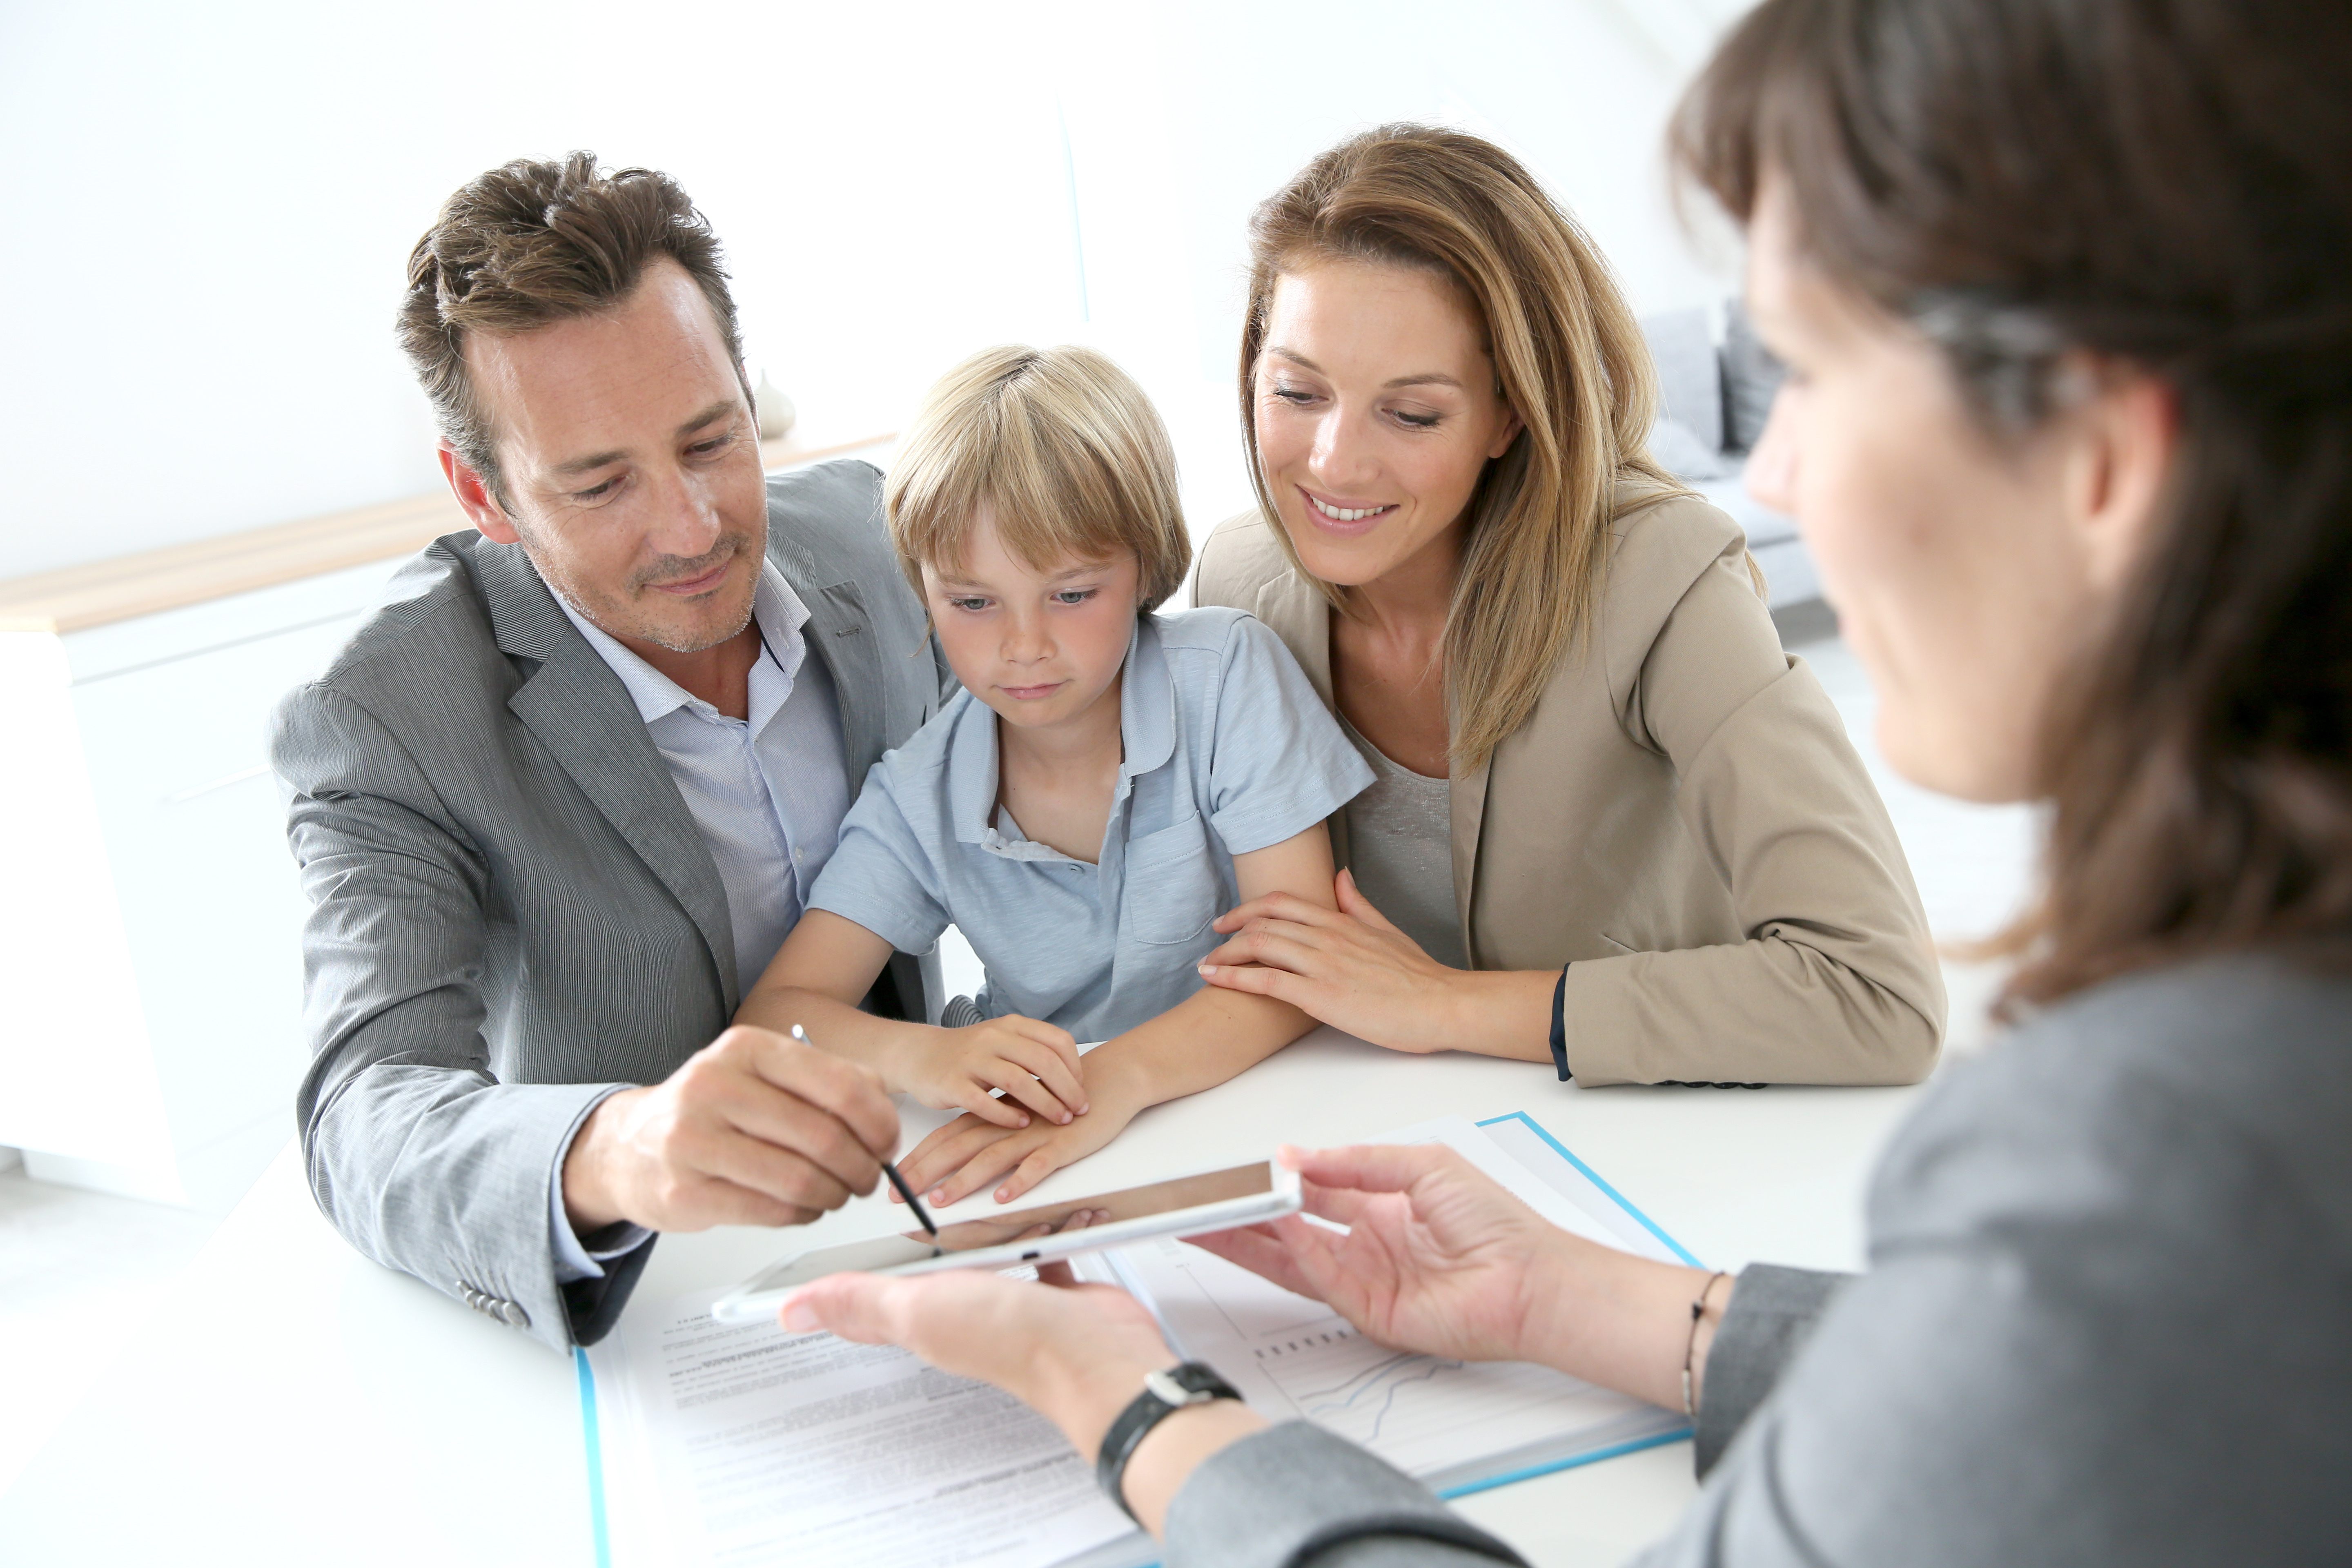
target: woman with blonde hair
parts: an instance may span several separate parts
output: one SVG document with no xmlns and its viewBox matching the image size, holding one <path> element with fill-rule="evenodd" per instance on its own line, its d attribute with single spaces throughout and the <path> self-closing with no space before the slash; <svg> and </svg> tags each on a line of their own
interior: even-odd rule
<svg viewBox="0 0 2352 1568">
<path fill-rule="evenodd" d="M 1230 938 L 1202 968 L 1213 984 L 1273 995 L 1371 1042 L 1406 1051 L 1466 1050 L 1544 1062 L 1581 1083 L 1724 1080 L 1867 1084 L 1915 1082 L 1933 1066 L 1945 1017 L 1942 985 L 1916 890 L 1887 815 L 1817 679 L 1781 648 L 1738 526 L 1670 479 L 1645 450 L 1657 400 L 1643 340 L 1591 241 L 1509 153 L 1473 135 L 1412 124 L 1358 135 L 1317 159 L 1256 213 L 1239 376 L 1259 510 L 1223 524 L 1202 548 L 1195 602 L 1248 609 L 1283 637 L 1378 776 L 1333 822 L 1338 908 L 1280 896 L 1245 903 L 1218 922 Z"/>
</svg>

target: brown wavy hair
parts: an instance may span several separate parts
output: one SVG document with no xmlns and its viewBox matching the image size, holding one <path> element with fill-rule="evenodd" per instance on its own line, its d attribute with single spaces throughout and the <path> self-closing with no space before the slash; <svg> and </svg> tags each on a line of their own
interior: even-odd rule
<svg viewBox="0 0 2352 1568">
<path fill-rule="evenodd" d="M 1358 135 L 1321 154 L 1256 210 L 1250 227 L 1251 262 L 1238 374 L 1243 427 L 1255 495 L 1287 558 L 1342 614 L 1350 612 L 1346 592 L 1304 572 L 1255 458 L 1254 384 L 1274 289 L 1282 274 L 1333 258 L 1401 265 L 1429 272 L 1452 283 L 1479 320 L 1506 400 L 1526 426 L 1502 457 L 1489 461 L 1469 503 L 1465 546 L 1441 647 L 1454 719 L 1449 745 L 1456 770 L 1475 769 L 1528 720 L 1595 603 L 1619 480 L 1643 480 L 1643 504 L 1683 489 L 1647 453 L 1658 398 L 1648 348 L 1596 245 L 1513 156 L 1483 138 L 1440 128 L 1397 122 Z"/>
<path fill-rule="evenodd" d="M 451 195 L 412 251 L 396 326 L 399 343 L 426 393 L 444 439 L 482 479 L 503 508 L 506 504 L 490 415 L 478 396 L 464 358 L 467 333 L 510 334 L 613 308 L 631 293 L 651 264 L 665 256 L 685 268 L 709 304 L 749 403 L 739 326 L 719 243 L 702 215 L 670 176 L 649 169 L 599 170 L 593 153 L 575 151 L 561 160 L 518 160 L 483 173 Z"/>
<path fill-rule="evenodd" d="M 1766 173 L 1788 184 L 1808 260 L 1832 281 L 1936 341 L 1987 428 L 2021 439 L 2053 409 L 2061 367 L 2084 356 L 2160 377 L 2177 399 L 2181 444 L 2156 541 L 2042 721 L 2038 781 L 2054 806 L 2038 904 L 1999 944 L 2024 959 L 2008 1000 L 2042 1003 L 2123 973 L 2231 950 L 2264 948 L 2342 964 L 2352 951 L 2352 33 L 2339 4 L 2273 0 L 1766 0 L 1730 35 L 1677 112 L 1675 159 L 1744 222 Z"/>
</svg>

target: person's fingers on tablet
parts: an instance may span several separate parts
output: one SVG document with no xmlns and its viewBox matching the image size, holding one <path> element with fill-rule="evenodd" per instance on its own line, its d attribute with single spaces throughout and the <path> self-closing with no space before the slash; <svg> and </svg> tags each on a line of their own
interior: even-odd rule
<svg viewBox="0 0 2352 1568">
<path fill-rule="evenodd" d="M 883 1277 L 859 1273 L 841 1273 L 825 1277 L 796 1290 L 779 1302 L 779 1322 L 787 1331 L 800 1333 L 828 1331 L 842 1338 L 863 1343 L 895 1342 L 899 1325 L 894 1323 L 887 1304 L 892 1281 Z"/>
<path fill-rule="evenodd" d="M 1375 1195 L 1347 1187 L 1328 1187 L 1302 1178 L 1302 1207 L 1305 1212 L 1343 1225 L 1353 1226 L 1375 1199 Z"/>
<path fill-rule="evenodd" d="M 1407 1191 L 1416 1181 L 1445 1166 L 1462 1162 L 1462 1157 L 1441 1143 L 1416 1145 L 1357 1145 L 1328 1149 L 1298 1151 L 1297 1170 L 1305 1181 L 1327 1188 L 1348 1188 L 1368 1193 L 1395 1193 Z"/>
<path fill-rule="evenodd" d="M 1360 1313 L 1366 1300 L 1366 1281 L 1339 1256 L 1343 1238 L 1323 1231 L 1297 1215 L 1288 1215 L 1273 1223 L 1276 1235 L 1301 1284 L 1292 1287 L 1297 1292 L 1325 1302 L 1361 1326 Z M 1374 1262 L 1374 1272 L 1394 1275 L 1393 1260 L 1382 1256 Z"/>
<path fill-rule="evenodd" d="M 1190 1244 L 1258 1275 L 1282 1288 L 1302 1295 L 1312 1295 L 1288 1248 L 1259 1226 L 1186 1238 Z"/>
</svg>

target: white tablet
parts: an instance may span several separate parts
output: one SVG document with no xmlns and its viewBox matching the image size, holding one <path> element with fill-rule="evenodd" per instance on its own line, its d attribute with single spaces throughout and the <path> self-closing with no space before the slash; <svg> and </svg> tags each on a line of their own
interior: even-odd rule
<svg viewBox="0 0 2352 1568">
<path fill-rule="evenodd" d="M 713 1303 L 712 1317 L 721 1322 L 740 1323 L 772 1317 L 784 1295 L 802 1285 L 834 1273 L 857 1271 L 908 1276 L 946 1268 L 1003 1268 L 1059 1258 L 1157 1237 L 1199 1235 L 1265 1221 L 1300 1209 L 1299 1175 L 1271 1162 L 1261 1162 L 943 1226 L 936 1243 L 921 1229 L 799 1254 L 765 1269 Z"/>
</svg>

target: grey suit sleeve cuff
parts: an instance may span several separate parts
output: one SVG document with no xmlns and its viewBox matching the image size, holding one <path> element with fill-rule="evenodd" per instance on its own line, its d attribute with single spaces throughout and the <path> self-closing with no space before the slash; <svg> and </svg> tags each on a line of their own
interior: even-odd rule
<svg viewBox="0 0 2352 1568">
<path fill-rule="evenodd" d="M 1705 1478 L 1759 1405 L 1770 1393 L 1835 1294 L 1853 1276 L 1753 1264 L 1739 1276 L 1706 1360 L 1703 1396 L 1694 1437 L 1696 1474 Z"/>
<path fill-rule="evenodd" d="M 1276 1426 L 1223 1448 L 1198 1467 L 1173 1500 L 1167 1518 L 1165 1568 L 1493 1568 L 1496 1563 L 1524 1565 L 1517 1553 L 1450 1510 L 1428 1489 L 1364 1450 L 1302 1421 Z"/>
<path fill-rule="evenodd" d="M 614 1085 L 586 1106 L 557 1148 L 550 1174 L 550 1232 L 556 1282 L 561 1286 L 605 1278 L 604 1265 L 636 1250 L 654 1235 L 646 1227 L 624 1221 L 596 1233 L 592 1243 L 583 1241 L 572 1225 L 564 1206 L 562 1178 L 565 1159 L 588 1115 L 623 1086 Z"/>
</svg>

